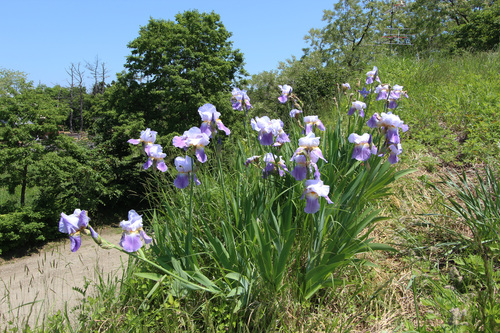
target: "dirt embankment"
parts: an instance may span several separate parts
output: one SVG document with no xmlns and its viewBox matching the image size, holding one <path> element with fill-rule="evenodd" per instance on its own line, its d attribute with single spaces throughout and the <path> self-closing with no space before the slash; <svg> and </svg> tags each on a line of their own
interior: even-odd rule
<svg viewBox="0 0 500 333">
<path fill-rule="evenodd" d="M 82 236 L 82 245 L 78 251 L 72 254 L 69 240 L 48 244 L 36 254 L 0 263 L 0 331 L 10 325 L 21 327 L 27 322 L 31 327 L 42 322 L 44 317 L 59 310 L 64 310 L 66 304 L 69 311 L 79 304 L 83 296 L 73 288 L 85 289 L 88 284 L 91 293 L 92 281 L 98 281 L 99 273 L 107 282 L 109 278 L 120 278 L 128 259 L 126 254 L 115 250 L 106 250 L 97 246 L 90 237 Z M 121 236 L 121 229 L 108 228 L 100 231 L 100 235 L 110 243 L 118 244 Z"/>
</svg>

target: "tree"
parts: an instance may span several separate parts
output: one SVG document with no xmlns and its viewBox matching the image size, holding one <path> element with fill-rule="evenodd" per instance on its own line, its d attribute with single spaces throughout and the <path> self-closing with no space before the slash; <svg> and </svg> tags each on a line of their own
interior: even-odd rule
<svg viewBox="0 0 500 333">
<path fill-rule="evenodd" d="M 175 15 L 175 22 L 151 18 L 148 24 L 140 29 L 138 37 L 128 44 L 132 54 L 127 57 L 125 74 L 118 77 L 116 94 L 112 107 L 128 114 L 138 114 L 148 126 L 162 132 L 185 131 L 187 124 L 197 124 L 199 120 L 197 109 L 205 103 L 220 104 L 221 100 L 227 97 L 234 82 L 246 74 L 243 68 L 243 56 L 241 52 L 232 48 L 231 33 L 226 30 L 217 13 L 200 13 L 195 10 Z"/>
<path fill-rule="evenodd" d="M 111 200 L 119 194 L 110 191 L 106 185 L 114 175 L 106 155 L 101 153 L 85 140 L 76 140 L 72 137 L 58 134 L 58 126 L 66 120 L 70 110 L 69 106 L 60 96 L 64 88 L 58 87 L 50 88 L 40 85 L 35 88 L 31 82 L 26 81 L 24 73 L 5 70 L 0 70 L 0 171 L 0 187 L 8 188 L 10 195 L 3 197 L 0 203 L 0 252 L 15 248 L 30 246 L 37 242 L 59 237 L 56 221 L 61 212 L 68 212 L 77 207 L 83 207 L 87 210 L 96 210 L 106 199 Z M 16 194 L 20 188 L 20 195 Z"/>
<path fill-rule="evenodd" d="M 373 43 L 376 38 L 381 32 L 381 25 L 383 21 L 383 11 L 388 8 L 384 2 L 369 0 L 342 0 L 337 2 L 332 10 L 328 9 L 324 10 L 323 21 L 329 22 L 322 30 L 312 29 L 305 38 L 309 43 L 311 47 L 304 50 L 307 55 L 315 51 L 319 51 L 322 55 L 324 62 L 332 61 L 340 65 L 346 66 L 351 69 L 357 69 L 360 65 L 364 65 L 369 58 L 374 49 L 366 46 L 370 43 Z"/>
<path fill-rule="evenodd" d="M 11 97 L 17 95 L 23 87 L 25 87 L 27 79 L 27 75 L 23 72 L 10 70 L 4 68 L 0 68 L 0 97 Z"/>
<path fill-rule="evenodd" d="M 75 65 L 72 63 L 69 69 L 65 69 L 67 73 L 70 77 L 69 85 L 70 83 L 69 91 L 70 89 L 69 96 L 69 105 L 70 109 L 69 120 L 69 126 L 70 132 L 73 132 L 73 122 L 74 102 L 74 85 L 76 73 L 75 72 Z"/>
<path fill-rule="evenodd" d="M 105 85 L 105 81 L 108 77 L 108 70 L 104 62 L 100 62 L 100 61 L 97 55 L 93 63 L 87 61 L 85 67 L 90 71 L 91 77 L 95 80 L 92 88 L 92 92 L 91 92 L 93 96 L 104 93 Z"/>
<path fill-rule="evenodd" d="M 488 51 L 493 50 L 500 44 L 500 34 L 496 33 L 496 32 L 500 31 L 500 5 L 496 3 L 491 6 L 478 11 L 474 11 L 468 18 L 467 22 L 456 27 L 454 31 L 454 36 L 456 47 L 460 49 L 464 49 L 472 51 Z"/>
<path fill-rule="evenodd" d="M 83 112 L 84 96 L 84 92 L 86 92 L 86 88 L 83 84 L 84 78 L 84 74 L 85 72 L 80 68 L 80 64 L 79 62 L 77 66 L 73 66 L 75 71 L 77 83 L 78 83 L 79 99 L 80 122 L 80 134 L 83 130 Z"/>
<path fill-rule="evenodd" d="M 341 82 L 346 78 L 346 70 L 336 63 L 323 61 L 323 56 L 320 51 L 315 51 L 306 55 L 299 59 L 293 57 L 279 64 L 277 71 L 263 72 L 252 76 L 249 89 L 249 94 L 255 102 L 253 105 L 257 113 L 262 112 L 268 115 L 283 119 L 288 118 L 288 111 L 284 108 L 280 108 L 277 98 L 281 92 L 277 85 L 287 84 L 292 86 L 294 94 L 299 97 L 303 105 L 304 111 L 309 112 L 318 112 L 326 101 L 333 101 L 337 88 L 336 83 Z M 286 115 L 282 113 L 286 111 Z"/>
<path fill-rule="evenodd" d="M 0 166 L 8 175 L 5 185 L 13 192 L 16 186 L 21 185 L 20 205 L 24 207 L 26 190 L 29 178 L 28 171 L 29 166 L 41 157 L 45 150 L 42 142 L 46 141 L 50 142 L 57 134 L 58 126 L 66 116 L 68 109 L 57 107 L 57 101 L 52 99 L 43 92 L 43 88 L 34 88 L 31 82 L 27 82 L 22 75 L 18 75 L 13 72 L 4 72 L 0 77 L 0 81 L 15 83 L 10 87 L 6 87 L 7 91 L 16 92 L 0 96 L 0 119 L 2 123 L 0 127 Z"/>
<path fill-rule="evenodd" d="M 415 0 L 410 3 L 408 14 L 410 18 L 411 26 L 416 36 L 414 42 L 418 51 L 454 50 L 455 46 L 467 48 L 470 48 L 476 37 L 480 39 L 489 39 L 499 35 L 487 28 L 495 28 L 495 20 L 498 21 L 498 10 L 494 10 L 496 0 Z M 486 11 L 490 13 L 483 17 L 482 11 Z M 484 29 L 485 25 L 489 27 Z"/>
</svg>

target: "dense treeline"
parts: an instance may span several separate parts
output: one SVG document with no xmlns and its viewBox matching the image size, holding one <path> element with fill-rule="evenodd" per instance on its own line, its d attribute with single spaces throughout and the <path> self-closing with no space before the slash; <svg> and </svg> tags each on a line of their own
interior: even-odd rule
<svg viewBox="0 0 500 333">
<path fill-rule="evenodd" d="M 276 71 L 259 73 L 247 82 L 242 53 L 232 47 L 231 33 L 226 30 L 218 14 L 190 11 L 176 15 L 175 21 L 152 19 L 139 30 L 138 37 L 129 43 L 130 52 L 123 72 L 118 74 L 116 81 L 108 83 L 105 65 L 97 59 L 85 67 L 94 79 L 93 87 L 83 86 L 84 69 L 79 65 L 71 64 L 68 69 L 68 87 L 33 86 L 22 72 L 2 69 L 0 75 L 0 162 L 2 173 L 0 177 L 0 252 L 58 237 L 57 224 L 61 211 L 70 212 L 76 207 L 84 207 L 100 218 L 93 223 L 117 222 L 131 206 L 137 209 L 148 205 L 142 194 L 149 177 L 142 171 L 143 156 L 134 153 L 127 141 L 148 126 L 158 132 L 158 142 L 168 147 L 173 136 L 187 128 L 199 125 L 198 106 L 211 102 L 224 116 L 224 122 L 235 134 L 244 129 L 237 112 L 232 109 L 229 100 L 232 87 L 247 87 L 254 104 L 251 115 L 281 116 L 283 111 L 274 101 L 279 84 L 290 84 L 302 99 L 303 108 L 314 111 L 333 101 L 338 91 L 337 83 L 366 68 L 367 64 L 381 54 L 402 55 L 412 57 L 445 56 L 464 51 L 487 51 L 497 48 L 500 36 L 489 32 L 498 31 L 500 7 L 496 1 L 476 0 L 472 1 L 420 0 L 408 2 L 402 7 L 400 1 L 341 0 L 324 12 L 325 28 L 311 30 L 305 38 L 310 45 L 301 57 L 284 61 Z M 387 33 L 387 27 L 405 29 L 410 41 L 407 45 L 384 45 L 379 43 Z M 176 157 L 167 150 L 167 162 Z"/>
</svg>

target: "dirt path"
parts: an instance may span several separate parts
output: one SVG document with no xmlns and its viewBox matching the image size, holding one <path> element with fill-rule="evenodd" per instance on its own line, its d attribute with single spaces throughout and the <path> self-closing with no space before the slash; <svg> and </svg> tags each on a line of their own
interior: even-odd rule
<svg viewBox="0 0 500 333">
<path fill-rule="evenodd" d="M 74 287 L 84 289 L 87 281 L 98 281 L 99 273 L 106 281 L 121 277 L 122 269 L 126 264 L 128 259 L 126 255 L 116 250 L 106 250 L 98 247 L 90 237 L 82 236 L 82 245 L 76 253 L 71 253 L 69 238 L 64 242 L 58 242 L 46 245 L 39 253 L 5 262 L 0 264 L 0 331 L 6 327 L 12 322 L 14 326 L 23 327 L 26 322 L 31 326 L 41 323 L 46 315 L 64 310 L 66 301 L 68 310 L 78 305 L 83 296 L 72 288 Z M 121 236 L 121 229 L 108 228 L 99 232 L 102 237 L 112 243 L 118 244 Z"/>
</svg>

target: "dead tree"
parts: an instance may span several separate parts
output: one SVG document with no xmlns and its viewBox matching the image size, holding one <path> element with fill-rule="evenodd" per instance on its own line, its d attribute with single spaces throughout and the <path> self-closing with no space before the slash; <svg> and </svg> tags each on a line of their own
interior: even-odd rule
<svg viewBox="0 0 500 333">
<path fill-rule="evenodd" d="M 70 128 L 70 132 L 73 132 L 73 116 L 74 100 L 73 89 L 74 91 L 75 71 L 75 66 L 72 62 L 70 68 L 66 69 L 67 74 L 71 77 L 69 82 L 70 86 L 70 114 L 69 124 Z"/>
<path fill-rule="evenodd" d="M 84 131 L 83 130 L 83 99 L 84 101 L 83 94 L 85 89 L 84 82 L 84 77 L 85 71 L 80 68 L 80 63 L 78 63 L 78 64 L 75 68 L 75 72 L 79 90 L 79 101 L 80 121 L 80 132 Z"/>
<path fill-rule="evenodd" d="M 92 95 L 94 96 L 98 94 L 103 94 L 105 87 L 105 80 L 109 77 L 107 69 L 104 62 L 100 62 L 100 61 L 97 55 L 93 63 L 89 63 L 91 62 L 86 62 L 86 68 L 91 72 L 91 76 L 94 80 L 92 91 Z"/>
</svg>

